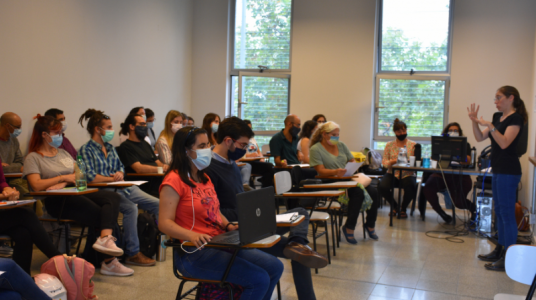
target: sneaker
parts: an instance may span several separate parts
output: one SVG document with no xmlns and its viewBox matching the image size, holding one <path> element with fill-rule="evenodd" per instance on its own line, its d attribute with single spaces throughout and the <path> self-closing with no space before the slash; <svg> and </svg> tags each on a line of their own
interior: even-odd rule
<svg viewBox="0 0 536 300">
<path fill-rule="evenodd" d="M 129 276 L 133 275 L 134 271 L 135 270 L 129 269 L 131 268 L 126 267 L 119 262 L 117 258 L 114 258 L 111 262 L 107 264 L 107 263 L 103 261 L 101 265 L 100 273 L 104 275 L 115 276 Z"/>
<path fill-rule="evenodd" d="M 155 260 L 147 257 L 143 254 L 139 252 L 135 255 L 130 257 L 125 260 L 125 264 L 141 266 L 153 266 L 157 263 L 156 262 Z"/>
<path fill-rule="evenodd" d="M 117 247 L 115 243 L 117 239 L 111 235 L 109 235 L 103 238 L 101 237 L 100 236 L 92 246 L 96 251 L 112 256 L 122 256 L 124 252 L 123 251 L 123 250 Z"/>
</svg>

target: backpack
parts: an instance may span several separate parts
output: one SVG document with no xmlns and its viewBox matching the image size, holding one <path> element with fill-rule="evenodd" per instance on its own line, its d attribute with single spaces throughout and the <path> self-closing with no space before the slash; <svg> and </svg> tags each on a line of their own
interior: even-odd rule
<svg viewBox="0 0 536 300">
<path fill-rule="evenodd" d="M 41 272 L 55 276 L 60 279 L 67 292 L 67 300 L 95 300 L 99 298 L 95 295 L 93 295 L 94 284 L 91 280 L 95 272 L 94 266 L 83 259 L 75 256 L 70 257 L 64 254 L 63 256 L 59 255 L 50 259 L 41 266 Z"/>
<path fill-rule="evenodd" d="M 198 295 L 195 299 L 204 300 L 213 300 L 211 299 L 220 300 L 225 300 L 229 299 L 229 290 L 225 287 L 220 287 L 220 285 L 215 283 L 199 283 Z M 233 299 L 238 300 L 240 299 L 244 288 L 241 286 L 230 283 L 227 283 L 231 286 L 233 293 Z"/>
<path fill-rule="evenodd" d="M 145 212 L 138 215 L 138 221 L 137 225 L 139 242 L 140 242 L 140 252 L 146 256 L 150 258 L 156 255 L 158 243 L 158 239 L 159 231 L 156 223 L 156 219 L 155 215 Z"/>
</svg>

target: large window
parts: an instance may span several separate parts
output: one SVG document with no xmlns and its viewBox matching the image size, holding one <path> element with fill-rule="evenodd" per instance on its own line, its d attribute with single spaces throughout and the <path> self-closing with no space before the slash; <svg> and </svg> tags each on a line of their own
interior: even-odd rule
<svg viewBox="0 0 536 300">
<path fill-rule="evenodd" d="M 231 79 L 231 100 L 229 104 L 231 115 L 251 120 L 259 147 L 268 143 L 271 136 L 284 127 L 283 122 L 289 111 L 290 71 L 291 24 L 292 6 L 292 0 L 236 0 L 234 10 L 234 26 Z"/>
<path fill-rule="evenodd" d="M 412 140 L 416 140 L 422 143 L 429 143 L 431 135 L 440 134 L 443 127 L 447 123 L 448 97 L 450 78 L 450 22 L 452 9 L 450 0 L 383 0 L 380 15 L 380 30 L 376 79 L 374 128 L 375 148 L 380 147 L 386 142 L 393 139 L 392 123 L 396 117 L 408 124 L 408 135 Z"/>
</svg>

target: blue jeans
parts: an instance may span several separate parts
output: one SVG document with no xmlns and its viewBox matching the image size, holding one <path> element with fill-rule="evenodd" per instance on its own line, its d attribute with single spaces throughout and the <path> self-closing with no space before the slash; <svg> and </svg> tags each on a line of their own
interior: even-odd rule
<svg viewBox="0 0 536 300">
<path fill-rule="evenodd" d="M 137 186 L 133 186 L 128 189 L 120 189 L 116 192 L 121 196 L 119 211 L 123 214 L 123 221 L 124 233 L 123 237 L 125 242 L 125 252 L 127 256 L 131 256 L 136 255 L 139 251 L 139 241 L 137 228 L 138 212 L 138 207 L 155 215 L 158 221 L 159 207 L 159 199 L 144 192 Z"/>
<path fill-rule="evenodd" d="M 252 170 L 252 166 L 250 164 L 246 163 L 244 166 L 240 167 L 239 168 L 241 173 L 242 179 L 242 184 L 248 184 L 250 179 Z"/>
<path fill-rule="evenodd" d="M 492 181 L 493 203 L 497 221 L 498 235 L 498 243 L 506 249 L 510 246 L 516 243 L 518 231 L 517 230 L 517 224 L 515 216 L 516 191 L 522 175 L 493 174 Z"/>
<path fill-rule="evenodd" d="M 0 258 L 0 271 L 6 272 L 0 275 L 0 299 L 5 300 L 18 300 L 23 299 L 34 300 L 51 300 L 35 283 L 33 279 L 12 260 L 4 258 Z"/>
<path fill-rule="evenodd" d="M 242 286 L 244 289 L 241 300 L 262 299 L 269 300 L 277 283 L 281 276 L 284 268 L 282 263 L 276 257 L 258 250 L 259 249 L 241 249 L 238 253 L 236 258 L 231 268 L 226 281 L 235 284 Z M 174 251 L 175 259 L 175 266 L 182 275 L 186 277 L 211 280 L 221 280 L 232 256 L 231 253 L 213 248 L 204 248 L 192 254 L 185 254 L 180 258 L 178 251 Z M 192 251 L 196 249 L 195 247 L 183 247 L 188 251 Z"/>
</svg>

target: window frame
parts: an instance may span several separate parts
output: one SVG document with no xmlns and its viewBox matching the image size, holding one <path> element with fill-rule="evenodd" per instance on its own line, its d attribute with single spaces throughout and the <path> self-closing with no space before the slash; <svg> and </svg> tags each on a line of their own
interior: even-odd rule
<svg viewBox="0 0 536 300">
<path fill-rule="evenodd" d="M 236 16 L 236 8 L 237 0 L 232 0 L 234 1 L 230 1 L 230 10 L 231 14 L 230 23 L 230 34 L 229 38 L 230 44 L 229 59 L 230 65 L 229 72 L 231 76 L 238 76 L 240 71 L 247 72 L 272 73 L 288 73 L 290 76 L 292 65 L 292 53 L 293 35 L 294 9 L 294 0 L 290 0 L 291 2 L 291 12 L 290 16 L 291 18 L 290 27 L 291 25 L 290 32 L 289 55 L 289 69 L 269 69 L 262 71 L 258 68 L 254 69 L 247 69 L 235 68 L 235 56 Z"/>
</svg>

